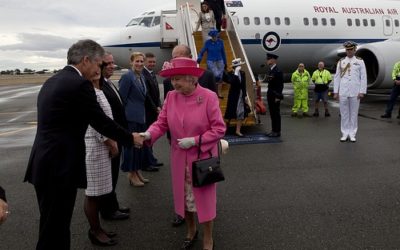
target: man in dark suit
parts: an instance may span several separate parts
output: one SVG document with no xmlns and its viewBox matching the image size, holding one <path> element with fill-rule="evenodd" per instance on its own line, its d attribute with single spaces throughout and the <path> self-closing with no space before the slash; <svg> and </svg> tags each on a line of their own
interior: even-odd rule
<svg viewBox="0 0 400 250">
<path fill-rule="evenodd" d="M 103 59 L 103 65 L 102 76 L 104 77 L 101 88 L 109 103 L 110 104 L 114 120 L 117 123 L 122 127 L 127 128 L 127 124 L 124 107 L 120 96 L 118 90 L 111 80 L 110 77 L 113 75 L 115 67 L 114 63 L 113 56 L 110 52 L 105 52 Z M 118 148 L 119 152 L 117 156 L 113 158 L 111 163 L 112 167 L 112 192 L 103 196 L 100 200 L 99 209 L 103 219 L 110 220 L 119 220 L 128 219 L 129 215 L 130 209 L 126 207 L 120 207 L 115 190 L 117 183 L 119 174 L 120 162 L 120 153 L 122 149 L 121 143 L 118 143 Z"/>
<path fill-rule="evenodd" d="M 8 206 L 6 202 L 6 198 L 4 189 L 0 186 L 0 224 L 1 224 L 6 220 L 8 213 Z"/>
<path fill-rule="evenodd" d="M 156 65 L 156 56 L 152 53 L 146 53 L 145 55 L 144 68 L 142 72 L 143 76 L 144 76 L 147 90 L 147 94 L 145 104 L 146 122 L 146 126 L 148 127 L 157 120 L 158 115 L 161 110 L 161 106 L 160 93 L 157 79 L 155 74 L 154 69 Z M 152 147 L 145 147 L 144 149 L 147 161 L 146 167 L 141 170 L 146 171 L 158 171 L 159 167 L 163 165 L 163 163 L 159 162 L 154 156 Z"/>
<path fill-rule="evenodd" d="M 102 63 L 104 51 L 100 45 L 91 40 L 81 40 L 71 46 L 67 56 L 68 66 L 47 80 L 43 85 L 39 93 L 37 102 L 38 122 L 36 135 L 24 180 L 34 184 L 39 206 L 40 215 L 39 238 L 36 249 L 70 249 L 70 225 L 77 192 L 77 188 L 85 188 L 87 184 L 85 164 L 85 145 L 84 136 L 89 124 L 100 133 L 125 145 L 130 145 L 134 143 L 139 148 L 143 141 L 137 133 L 131 134 L 105 115 L 98 103 L 93 86 L 88 79 L 92 79 Z"/>
<path fill-rule="evenodd" d="M 267 76 L 268 85 L 267 98 L 268 105 L 270 114 L 271 120 L 272 131 L 266 135 L 272 137 L 280 137 L 281 133 L 281 124 L 280 107 L 280 103 L 283 98 L 283 93 L 282 95 L 283 87 L 283 74 L 277 66 L 277 62 L 278 56 L 271 53 L 267 53 L 267 65 L 271 68 Z"/>
</svg>

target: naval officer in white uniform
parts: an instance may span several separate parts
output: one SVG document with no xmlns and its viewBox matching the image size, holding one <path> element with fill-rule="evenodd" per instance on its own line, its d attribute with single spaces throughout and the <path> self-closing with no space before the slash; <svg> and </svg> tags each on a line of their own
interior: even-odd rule
<svg viewBox="0 0 400 250">
<path fill-rule="evenodd" d="M 364 62 L 361 58 L 355 57 L 356 48 L 357 44 L 352 41 L 347 41 L 342 45 L 345 47 L 347 56 L 339 61 L 337 65 L 336 73 L 334 77 L 334 98 L 339 99 L 341 119 L 341 128 L 342 136 L 340 139 L 341 143 L 350 139 L 351 142 L 356 142 L 356 134 L 358 126 L 358 114 L 360 99 L 363 98 L 367 90 L 367 79 L 366 70 Z"/>
</svg>

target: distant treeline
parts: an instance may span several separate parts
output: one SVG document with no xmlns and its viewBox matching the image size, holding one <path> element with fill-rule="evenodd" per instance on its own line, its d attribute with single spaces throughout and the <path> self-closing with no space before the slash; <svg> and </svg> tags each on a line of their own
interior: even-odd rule
<svg viewBox="0 0 400 250">
<path fill-rule="evenodd" d="M 60 69 L 56 69 L 52 71 L 48 70 L 49 69 L 38 70 L 38 71 L 26 68 L 22 71 L 20 69 L 10 70 L 4 70 L 0 71 L 0 75 L 15 75 L 32 74 L 39 74 L 52 73 L 56 73 L 61 70 Z"/>
</svg>

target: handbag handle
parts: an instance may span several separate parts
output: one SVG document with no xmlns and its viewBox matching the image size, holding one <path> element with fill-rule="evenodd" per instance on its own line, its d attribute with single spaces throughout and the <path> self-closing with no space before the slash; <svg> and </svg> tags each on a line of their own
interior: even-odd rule
<svg viewBox="0 0 400 250">
<path fill-rule="evenodd" d="M 201 148 L 202 136 L 201 134 L 199 137 L 198 152 L 198 159 L 200 159 Z M 222 150 L 220 141 L 219 139 L 217 146 L 218 144 L 218 158 L 220 161 L 220 153 Z M 212 155 L 211 151 L 212 150 L 208 151 L 210 156 L 211 158 L 212 156 Z"/>
</svg>

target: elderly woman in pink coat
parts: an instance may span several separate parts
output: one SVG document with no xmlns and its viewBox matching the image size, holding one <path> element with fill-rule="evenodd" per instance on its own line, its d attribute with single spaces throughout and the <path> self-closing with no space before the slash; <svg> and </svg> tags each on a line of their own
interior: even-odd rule
<svg viewBox="0 0 400 250">
<path fill-rule="evenodd" d="M 200 86 L 197 81 L 204 71 L 198 67 L 196 61 L 189 58 L 180 57 L 172 59 L 170 63 L 165 63 L 163 69 L 159 75 L 163 77 L 171 77 L 171 81 L 175 90 L 169 92 L 156 122 L 151 125 L 147 131 L 141 134 L 148 143 L 152 144 L 169 130 L 171 134 L 171 168 L 175 212 L 185 218 L 188 231 L 181 249 L 187 249 L 191 247 L 197 238 L 198 233 L 195 220 L 195 213 L 197 213 L 199 223 L 204 224 L 203 249 L 213 249 L 213 240 L 212 235 L 213 221 L 216 216 L 216 183 L 197 188 L 192 186 L 192 162 L 197 160 L 199 136 L 202 135 L 201 152 L 200 158 L 209 158 L 209 150 L 215 156 L 218 152 L 218 143 L 225 133 L 225 124 L 219 108 L 219 103 L 216 93 Z"/>
</svg>

